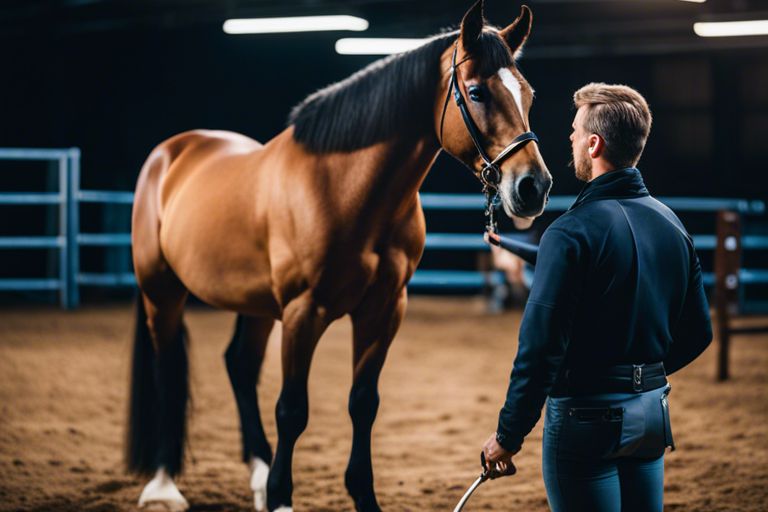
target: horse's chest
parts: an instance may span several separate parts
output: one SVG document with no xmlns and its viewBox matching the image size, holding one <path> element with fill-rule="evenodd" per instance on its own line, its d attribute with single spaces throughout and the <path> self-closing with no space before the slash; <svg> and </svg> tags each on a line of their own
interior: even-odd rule
<svg viewBox="0 0 768 512">
<path fill-rule="evenodd" d="M 408 278 L 409 261 L 403 250 L 390 248 L 382 252 L 368 251 L 329 260 L 316 277 L 313 288 L 313 294 L 318 301 L 333 310 L 339 316 L 354 310 L 367 296 L 374 295 L 379 296 L 383 299 L 398 292 L 405 284 Z"/>
</svg>

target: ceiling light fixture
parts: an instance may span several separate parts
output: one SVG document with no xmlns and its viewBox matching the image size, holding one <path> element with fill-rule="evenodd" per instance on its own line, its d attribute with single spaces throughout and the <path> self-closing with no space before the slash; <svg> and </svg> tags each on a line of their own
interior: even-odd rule
<svg viewBox="0 0 768 512">
<path fill-rule="evenodd" d="M 337 53 L 344 55 L 385 55 L 404 52 L 415 48 L 424 44 L 428 40 L 420 38 L 344 38 L 338 40 L 335 44 L 335 49 Z"/>
<path fill-rule="evenodd" d="M 698 36 L 705 37 L 722 37 L 745 36 L 768 35 L 768 20 L 749 20 L 747 21 L 709 22 L 700 22 L 694 23 L 693 29 Z"/>
<path fill-rule="evenodd" d="M 369 26 L 368 21 L 358 17 L 346 15 L 329 15 L 324 16 L 283 17 L 269 18 L 247 18 L 226 20 L 223 25 L 223 30 L 228 34 L 255 34 L 323 31 L 365 31 Z"/>
</svg>

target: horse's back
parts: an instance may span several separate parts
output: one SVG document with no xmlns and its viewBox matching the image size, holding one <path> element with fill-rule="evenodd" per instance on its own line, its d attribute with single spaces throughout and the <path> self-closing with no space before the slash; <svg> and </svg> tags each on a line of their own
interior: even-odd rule
<svg viewBox="0 0 768 512">
<path fill-rule="evenodd" d="M 178 134 L 164 141 L 154 148 L 143 166 L 138 179 L 134 204 L 147 207 L 146 202 L 160 199 L 158 213 L 160 213 L 166 201 L 186 175 L 201 168 L 200 163 L 233 155 L 253 152 L 263 147 L 260 143 L 244 135 L 235 132 L 212 130 L 193 130 Z M 184 165 L 192 163 L 196 165 Z"/>
<path fill-rule="evenodd" d="M 179 134 L 166 140 L 156 147 L 150 155 L 143 169 L 142 174 L 150 167 L 149 173 L 152 174 L 152 166 L 158 159 L 163 162 L 160 173 L 156 178 L 163 186 L 160 190 L 161 207 L 172 196 L 178 186 L 182 186 L 184 179 L 193 173 L 215 164 L 217 160 L 221 160 L 231 156 L 253 153 L 263 147 L 260 143 L 244 135 L 234 132 L 210 130 L 194 130 Z M 141 186 L 141 176 L 136 190 Z"/>
</svg>

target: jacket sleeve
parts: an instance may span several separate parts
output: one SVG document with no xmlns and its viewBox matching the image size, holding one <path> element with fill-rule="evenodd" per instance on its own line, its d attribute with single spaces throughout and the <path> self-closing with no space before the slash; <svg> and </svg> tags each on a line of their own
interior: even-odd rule
<svg viewBox="0 0 768 512">
<path fill-rule="evenodd" d="M 713 334 L 708 303 L 704 289 L 700 261 L 692 248 L 692 261 L 689 282 L 679 319 L 672 332 L 672 343 L 664 361 L 665 370 L 668 375 L 686 366 L 705 350 L 713 338 Z"/>
<path fill-rule="evenodd" d="M 514 452 L 519 450 L 524 438 L 531 430 L 539 419 L 545 399 L 554 383 L 568 344 L 571 326 L 581 293 L 585 271 L 583 267 L 584 251 L 572 234 L 553 226 L 544 233 L 540 244 L 532 289 L 526 305 L 520 329 L 518 351 L 510 379 L 505 403 L 499 415 L 497 430 L 497 439 L 504 448 Z"/>
</svg>

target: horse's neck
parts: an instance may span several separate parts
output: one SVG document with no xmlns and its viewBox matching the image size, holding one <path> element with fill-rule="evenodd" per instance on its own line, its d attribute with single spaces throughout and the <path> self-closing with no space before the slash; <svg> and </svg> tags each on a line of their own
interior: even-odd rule
<svg viewBox="0 0 768 512">
<path fill-rule="evenodd" d="M 336 154 L 328 159 L 327 164 L 331 164 L 330 172 L 339 173 L 338 190 L 348 207 L 363 212 L 380 212 L 390 215 L 396 215 L 401 208 L 414 203 L 419 189 L 438 153 L 439 147 L 434 136 L 425 135 L 421 136 L 402 137 L 397 140 L 387 141 L 356 151 L 341 155 Z"/>
</svg>

